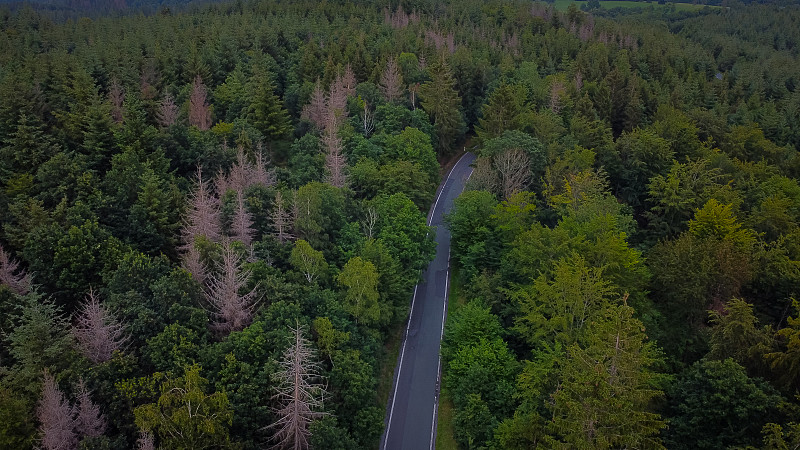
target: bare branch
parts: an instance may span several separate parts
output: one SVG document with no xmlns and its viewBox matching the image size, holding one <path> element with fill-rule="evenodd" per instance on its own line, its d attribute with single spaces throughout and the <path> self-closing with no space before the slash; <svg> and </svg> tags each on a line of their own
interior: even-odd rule
<svg viewBox="0 0 800 450">
<path fill-rule="evenodd" d="M 326 129 L 323 138 L 323 144 L 326 152 L 325 165 L 325 182 L 335 187 L 344 188 L 347 184 L 346 174 L 347 168 L 346 158 L 342 151 L 342 145 L 341 140 L 338 135 L 338 130 L 334 123 L 330 123 Z"/>
<path fill-rule="evenodd" d="M 14 292 L 20 295 L 24 295 L 29 292 L 31 285 L 31 277 L 23 269 L 19 268 L 19 261 L 13 259 L 3 248 L 0 244 L 0 285 L 6 285 Z"/>
<path fill-rule="evenodd" d="M 140 435 L 137 441 L 137 450 L 155 450 L 154 437 L 152 433 L 145 431 L 140 431 Z"/>
<path fill-rule="evenodd" d="M 256 231 L 252 228 L 253 222 L 251 214 L 247 210 L 244 197 L 241 191 L 237 191 L 237 200 L 231 227 L 231 235 L 233 239 L 243 243 L 246 248 L 250 248 Z"/>
<path fill-rule="evenodd" d="M 76 411 L 67 401 L 52 375 L 45 370 L 41 397 L 36 412 L 39 423 L 40 444 L 39 448 L 43 450 L 74 450 L 78 444 L 78 438 L 75 432 L 76 421 L 75 419 Z"/>
<path fill-rule="evenodd" d="M 284 203 L 283 196 L 279 190 L 275 197 L 275 201 L 271 217 L 276 237 L 279 243 L 284 243 L 293 238 L 293 236 L 290 232 L 293 227 L 293 217 L 287 210 Z"/>
<path fill-rule="evenodd" d="M 320 130 L 324 129 L 326 123 L 327 99 L 319 81 L 318 80 L 312 93 L 309 104 L 303 107 L 301 117 L 310 121 Z"/>
<path fill-rule="evenodd" d="M 531 178 L 530 161 L 528 156 L 522 149 L 509 149 L 495 156 L 494 161 L 495 167 L 499 173 L 503 197 L 507 199 L 512 195 L 527 188 Z"/>
<path fill-rule="evenodd" d="M 211 126 L 211 111 L 210 106 L 207 102 L 207 89 L 203 82 L 201 77 L 197 76 L 194 80 L 190 97 L 189 118 L 190 125 L 196 126 L 199 130 L 208 130 Z"/>
<path fill-rule="evenodd" d="M 159 125 L 165 128 L 172 126 L 176 123 L 178 115 L 178 107 L 175 103 L 173 98 L 169 94 L 165 94 L 162 100 L 161 100 L 157 118 Z"/>
<path fill-rule="evenodd" d="M 220 223 L 219 199 L 214 196 L 209 188 L 208 183 L 203 180 L 201 167 L 198 166 L 196 186 L 189 199 L 190 203 L 189 210 L 182 229 L 183 245 L 184 250 L 193 245 L 198 237 L 204 236 L 209 240 L 213 242 L 218 242 L 221 236 Z"/>
<path fill-rule="evenodd" d="M 381 76 L 380 80 L 379 87 L 385 99 L 389 102 L 393 102 L 401 97 L 403 88 L 403 80 L 401 75 L 395 57 L 390 58 L 384 71 Z"/>
<path fill-rule="evenodd" d="M 246 288 L 251 276 L 251 272 L 242 268 L 242 259 L 234 250 L 228 242 L 224 242 L 222 246 L 222 260 L 219 265 L 217 272 L 209 276 L 208 287 L 206 293 L 206 297 L 212 308 L 212 328 L 223 334 L 241 330 L 250 324 L 256 304 L 257 293 L 255 288 L 243 295 L 239 293 Z"/>
<path fill-rule="evenodd" d="M 81 437 L 88 437 L 90 438 L 102 436 L 106 429 L 107 425 L 106 419 L 101 412 L 99 406 L 91 401 L 90 394 L 82 378 L 78 382 L 76 393 L 77 419 L 76 430 Z"/>
<path fill-rule="evenodd" d="M 114 351 L 122 349 L 128 338 L 125 333 L 125 327 L 115 319 L 112 315 L 100 302 L 94 291 L 90 290 L 85 301 L 78 311 L 76 322 L 73 332 L 79 344 L 79 348 L 86 358 L 96 364 L 110 360 Z"/>
<path fill-rule="evenodd" d="M 124 91 L 116 79 L 114 79 L 109 90 L 109 97 L 112 107 L 111 112 L 112 120 L 116 123 L 122 123 L 124 116 L 124 109 L 123 104 L 125 96 Z"/>
</svg>

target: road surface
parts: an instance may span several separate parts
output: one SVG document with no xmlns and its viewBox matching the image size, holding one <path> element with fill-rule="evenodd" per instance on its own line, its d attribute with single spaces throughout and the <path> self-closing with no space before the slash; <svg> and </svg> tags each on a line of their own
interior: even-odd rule
<svg viewBox="0 0 800 450">
<path fill-rule="evenodd" d="M 400 352 L 398 364 L 395 370 L 392 394 L 388 403 L 386 424 L 380 448 L 384 450 L 421 450 L 434 448 L 440 377 L 440 343 L 443 331 L 449 278 L 450 233 L 443 222 L 443 216 L 451 210 L 455 198 L 463 191 L 464 185 L 472 170 L 470 166 L 475 157 L 472 153 L 466 153 L 454 166 L 439 188 L 435 202 L 428 216 L 428 224 L 436 227 L 436 255 L 423 275 L 423 280 L 415 288 L 406 330 Z"/>
</svg>

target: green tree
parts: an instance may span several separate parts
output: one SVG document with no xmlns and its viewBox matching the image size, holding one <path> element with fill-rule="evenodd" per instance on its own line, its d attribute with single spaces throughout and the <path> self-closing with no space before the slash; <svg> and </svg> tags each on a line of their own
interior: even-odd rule
<svg viewBox="0 0 800 450">
<path fill-rule="evenodd" d="M 293 267 L 298 271 L 302 273 L 309 284 L 313 283 L 327 271 L 327 263 L 321 251 L 314 250 L 307 241 L 301 239 L 296 241 L 291 253 L 289 260 Z"/>
<path fill-rule="evenodd" d="M 461 99 L 456 88 L 456 84 L 449 67 L 442 57 L 428 68 L 431 79 L 420 86 L 419 92 L 422 106 L 429 115 L 434 125 L 438 141 L 437 149 L 440 154 L 445 154 L 451 151 L 456 140 L 463 132 L 464 122 L 460 109 Z"/>
<path fill-rule="evenodd" d="M 793 300 L 793 306 L 795 310 L 795 317 L 791 317 L 787 318 L 787 327 L 783 328 L 776 333 L 780 343 L 780 350 L 766 355 L 767 360 L 771 362 L 772 367 L 777 371 L 782 382 L 787 386 L 793 388 L 797 388 L 800 383 L 800 302 Z"/>
<path fill-rule="evenodd" d="M 498 137 L 507 130 L 520 130 L 523 126 L 524 114 L 529 111 L 526 102 L 527 92 L 523 85 L 502 84 L 490 94 L 487 103 L 482 106 L 482 116 L 479 120 L 479 125 L 475 127 L 476 134 L 482 143 L 490 139 Z"/>
<path fill-rule="evenodd" d="M 345 309 L 359 322 L 370 325 L 376 322 L 380 317 L 380 306 L 378 302 L 378 286 L 379 274 L 372 262 L 364 260 L 357 256 L 347 262 L 337 277 L 338 283 L 347 289 L 345 293 Z"/>
<path fill-rule="evenodd" d="M 151 403 L 140 406 L 134 410 L 136 425 L 141 429 L 153 432 L 159 437 L 160 445 L 166 449 L 197 449 L 226 448 L 231 446 L 229 430 L 234 415 L 225 392 L 206 393 L 208 381 L 200 375 L 200 366 L 194 365 L 185 368 L 183 377 L 164 380 L 159 387 L 160 395 L 156 403 Z"/>
<path fill-rule="evenodd" d="M 758 327 L 758 321 L 753 312 L 753 305 L 747 303 L 741 299 L 735 298 L 726 303 L 724 311 L 710 311 L 710 322 L 714 325 L 710 334 L 708 359 L 722 360 L 731 358 L 747 369 L 751 375 L 767 375 L 764 365 L 764 355 L 772 349 L 773 332 L 769 326 Z"/>
<path fill-rule="evenodd" d="M 279 140 L 285 138 L 291 130 L 291 125 L 288 114 L 279 98 L 275 93 L 275 87 L 269 74 L 259 70 L 251 80 L 248 89 L 251 102 L 248 108 L 248 118 L 262 134 L 265 137 L 271 140 Z"/>
</svg>

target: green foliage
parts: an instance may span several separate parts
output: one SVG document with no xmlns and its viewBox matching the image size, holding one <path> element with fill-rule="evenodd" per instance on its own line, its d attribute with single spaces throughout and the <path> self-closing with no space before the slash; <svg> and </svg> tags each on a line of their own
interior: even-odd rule
<svg viewBox="0 0 800 450">
<path fill-rule="evenodd" d="M 456 140 L 461 136 L 464 126 L 464 122 L 460 108 L 461 98 L 455 88 L 456 82 L 447 63 L 443 57 L 431 64 L 428 70 L 431 79 L 422 84 L 419 90 L 422 106 L 429 115 L 434 126 L 438 140 L 437 145 L 438 154 L 446 154 L 451 151 Z"/>
<path fill-rule="evenodd" d="M 322 252 L 315 250 L 305 241 L 301 239 L 295 242 L 289 261 L 296 270 L 303 274 L 308 283 L 313 283 L 319 279 L 319 277 L 324 276 L 328 266 Z"/>
<path fill-rule="evenodd" d="M 354 317 L 356 321 L 368 325 L 375 323 L 380 318 L 380 306 L 378 302 L 378 271 L 372 262 L 364 260 L 357 256 L 348 261 L 337 276 L 337 280 L 340 285 L 346 288 L 344 299 L 344 308 Z"/>
</svg>

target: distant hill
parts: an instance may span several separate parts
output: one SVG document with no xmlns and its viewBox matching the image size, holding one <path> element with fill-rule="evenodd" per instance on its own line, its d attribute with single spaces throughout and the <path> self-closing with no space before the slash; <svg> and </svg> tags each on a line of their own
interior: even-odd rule
<svg viewBox="0 0 800 450">
<path fill-rule="evenodd" d="M 41 12 L 46 12 L 55 19 L 85 16 L 90 17 L 113 14 L 140 13 L 152 14 L 167 8 L 171 10 L 183 9 L 189 6 L 218 2 L 220 0 L 30 0 L 26 1 L 12 0 L 0 0 L 0 5 L 9 7 L 13 11 L 29 6 Z"/>
</svg>

